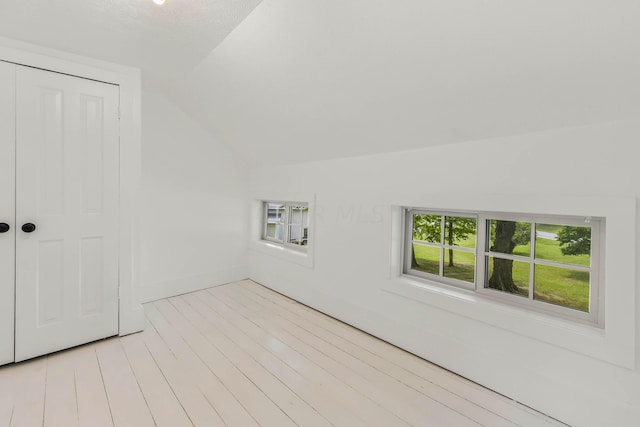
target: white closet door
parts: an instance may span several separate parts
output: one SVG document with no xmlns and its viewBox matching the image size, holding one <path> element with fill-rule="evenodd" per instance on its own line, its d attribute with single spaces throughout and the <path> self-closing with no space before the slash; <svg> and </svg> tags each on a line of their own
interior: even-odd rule
<svg viewBox="0 0 640 427">
<path fill-rule="evenodd" d="M 119 129 L 118 114 L 119 90 L 117 86 L 19 66 L 16 73 L 16 152 L 16 299 L 15 360 L 18 361 L 118 334 L 118 243 Z M 29 232 L 29 224 L 35 225 L 35 231 Z"/>
<path fill-rule="evenodd" d="M 0 61 L 0 365 L 14 361 L 14 329 L 15 247 L 15 129 L 15 65 Z M 6 231 L 7 226 L 11 228 Z"/>
</svg>

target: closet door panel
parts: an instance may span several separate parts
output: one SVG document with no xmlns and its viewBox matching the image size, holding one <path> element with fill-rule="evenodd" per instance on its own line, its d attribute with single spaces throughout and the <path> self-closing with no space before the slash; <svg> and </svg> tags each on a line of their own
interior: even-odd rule
<svg viewBox="0 0 640 427">
<path fill-rule="evenodd" d="M 15 232 L 16 228 L 15 219 L 15 81 L 15 65 L 0 61 L 0 224 L 7 224 L 11 228 L 7 231 L 1 232 L 6 229 L 5 225 L 0 225 L 0 364 L 11 363 L 14 359 L 14 300 L 15 278 Z"/>
<path fill-rule="evenodd" d="M 28 223 L 36 225 L 33 232 L 18 231 L 16 238 L 16 361 L 22 360 L 117 334 L 118 330 L 118 240 L 119 150 L 118 113 L 119 91 L 117 86 L 24 67 L 17 67 L 17 134 L 16 217 L 19 226 Z"/>
</svg>

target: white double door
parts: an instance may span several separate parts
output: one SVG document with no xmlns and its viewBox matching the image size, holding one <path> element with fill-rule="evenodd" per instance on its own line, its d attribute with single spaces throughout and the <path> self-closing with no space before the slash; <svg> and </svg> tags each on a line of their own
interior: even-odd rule
<svg viewBox="0 0 640 427">
<path fill-rule="evenodd" d="M 0 269 L 0 364 L 23 360 L 117 334 L 118 330 L 118 222 L 119 178 L 119 122 L 118 118 L 119 88 L 113 85 L 8 63 L 0 61 L 0 232 Z"/>
</svg>

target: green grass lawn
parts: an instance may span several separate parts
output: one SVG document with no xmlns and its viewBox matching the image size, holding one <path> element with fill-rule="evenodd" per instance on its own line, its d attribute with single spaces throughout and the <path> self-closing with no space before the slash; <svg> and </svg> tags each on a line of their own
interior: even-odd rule
<svg viewBox="0 0 640 427">
<path fill-rule="evenodd" d="M 580 271 L 540 265 L 536 265 L 535 270 L 534 299 L 586 312 L 589 312 L 589 293 L 590 273 L 586 271 Z"/>
<path fill-rule="evenodd" d="M 551 233 L 558 234 L 558 233 L 562 227 L 562 225 L 548 224 L 536 224 L 536 230 L 539 231 Z"/>
<path fill-rule="evenodd" d="M 472 283 L 474 283 L 475 275 L 475 254 L 459 251 L 454 251 L 454 266 L 448 267 L 449 259 L 449 251 L 445 249 L 444 277 L 452 278 Z M 417 270 L 438 275 L 439 271 L 440 249 L 424 245 L 414 244 L 414 249 L 416 256 L 416 260 L 418 264 Z"/>
<path fill-rule="evenodd" d="M 528 298 L 529 294 L 529 283 L 530 263 L 528 262 L 514 261 L 512 269 L 512 275 L 514 283 L 518 287 L 519 292 L 514 292 L 515 295 L 517 295 Z M 489 263 L 488 278 L 493 274 L 493 259 L 494 258 L 490 257 Z"/>
<path fill-rule="evenodd" d="M 424 245 L 414 244 L 414 250 L 416 261 L 418 265 L 415 267 L 417 270 L 432 274 L 438 275 L 439 271 L 440 249 Z"/>
<path fill-rule="evenodd" d="M 560 248 L 558 241 L 547 239 L 538 238 L 536 241 L 536 258 L 567 264 L 589 267 L 590 265 L 590 255 L 563 255 Z M 517 250 L 520 247 L 516 247 Z"/>
<path fill-rule="evenodd" d="M 587 312 L 589 308 L 589 272 L 579 271 L 571 269 L 571 265 L 589 267 L 591 258 L 587 255 L 563 255 L 558 242 L 554 240 L 537 238 L 536 243 L 536 258 L 567 264 L 567 268 L 562 268 L 539 265 L 535 266 L 534 293 L 534 299 L 545 302 Z M 445 250 L 444 277 L 454 278 L 474 284 L 475 258 L 472 254 L 460 251 L 454 251 L 454 267 L 448 267 L 449 256 L 448 250 Z M 432 274 L 439 274 L 440 249 L 417 244 L 413 244 L 418 265 L 417 269 Z M 523 262 L 515 262 L 513 270 L 513 280 L 520 289 L 523 296 L 528 296 L 529 268 L 529 263 Z M 515 255 L 529 256 L 529 245 L 516 246 L 514 250 Z M 475 244 L 475 235 L 456 245 L 473 248 Z M 560 226 L 550 226 L 543 230 L 539 225 L 538 230 L 556 233 Z"/>
<path fill-rule="evenodd" d="M 454 261 L 453 266 L 449 266 L 450 256 L 450 252 L 445 249 L 444 272 L 444 276 L 464 281 L 471 283 L 475 283 L 475 254 L 461 251 L 453 251 L 453 259 Z"/>
<path fill-rule="evenodd" d="M 476 244 L 476 235 L 475 234 L 468 236 L 466 239 L 459 241 L 455 243 L 455 246 L 458 246 L 466 248 L 475 248 Z"/>
</svg>

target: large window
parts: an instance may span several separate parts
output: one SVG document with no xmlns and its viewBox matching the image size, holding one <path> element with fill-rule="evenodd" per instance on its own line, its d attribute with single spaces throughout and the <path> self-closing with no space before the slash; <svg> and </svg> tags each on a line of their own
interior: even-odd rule
<svg viewBox="0 0 640 427">
<path fill-rule="evenodd" d="M 598 303 L 602 282 L 600 274 L 603 220 L 598 218 L 520 215 L 477 212 L 442 212 L 407 208 L 405 217 L 406 231 L 404 266 L 405 273 L 449 286 L 465 288 L 502 301 L 590 323 L 599 323 Z"/>
<path fill-rule="evenodd" d="M 305 250 L 308 245 L 309 208 L 307 203 L 265 201 L 263 204 L 263 239 L 269 241 L 290 247 Z"/>
</svg>

